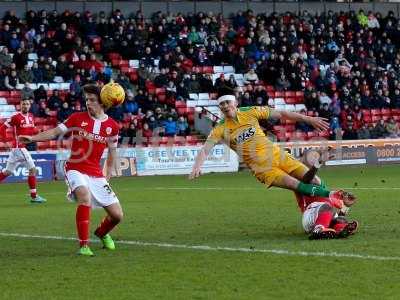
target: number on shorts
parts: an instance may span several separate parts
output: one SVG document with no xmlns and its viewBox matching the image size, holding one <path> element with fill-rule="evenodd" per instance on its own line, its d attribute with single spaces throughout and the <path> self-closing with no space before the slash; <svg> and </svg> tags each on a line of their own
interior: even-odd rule
<svg viewBox="0 0 400 300">
<path fill-rule="evenodd" d="M 110 194 L 114 193 L 113 192 L 110 186 L 108 184 L 103 186 L 106 191 Z"/>
</svg>

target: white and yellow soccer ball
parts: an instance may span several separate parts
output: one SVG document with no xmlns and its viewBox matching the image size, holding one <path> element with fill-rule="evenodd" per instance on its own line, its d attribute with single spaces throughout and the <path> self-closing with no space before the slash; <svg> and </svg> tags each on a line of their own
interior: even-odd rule
<svg viewBox="0 0 400 300">
<path fill-rule="evenodd" d="M 110 82 L 102 87 L 100 94 L 101 101 L 103 105 L 107 108 L 120 105 L 124 102 L 125 98 L 125 92 L 123 88 L 120 84 L 114 82 Z"/>
</svg>

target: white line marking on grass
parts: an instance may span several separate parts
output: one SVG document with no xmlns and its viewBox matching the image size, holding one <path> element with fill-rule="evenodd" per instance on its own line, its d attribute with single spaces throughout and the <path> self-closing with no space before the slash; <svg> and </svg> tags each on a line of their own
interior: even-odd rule
<svg viewBox="0 0 400 300">
<path fill-rule="evenodd" d="M 196 245 L 176 244 L 156 242 L 130 241 L 121 240 L 116 242 L 119 244 L 132 245 L 143 247 L 152 247 L 178 249 L 185 249 L 207 251 L 221 251 L 230 252 L 253 253 L 261 253 L 281 255 L 292 256 L 319 257 L 327 257 L 344 258 L 383 261 L 400 261 L 400 257 L 394 256 L 379 256 L 364 254 L 341 253 L 335 252 L 317 252 L 297 251 L 293 251 L 282 249 L 267 249 L 247 248 L 215 247 L 204 245 Z M 0 233 L 0 236 L 7 237 L 11 237 L 31 239 L 61 240 L 75 241 L 78 239 L 71 237 L 40 235 L 33 235 L 13 233 Z M 100 242 L 97 240 L 91 240 L 91 242 Z"/>
<path fill-rule="evenodd" d="M 190 190 L 197 191 L 242 191 L 261 190 L 268 191 L 262 186 L 258 187 L 240 187 L 242 188 L 236 187 L 158 187 L 146 188 L 142 187 L 122 188 L 113 188 L 117 192 L 141 191 L 145 190 L 148 191 L 155 191 L 153 190 L 162 191 L 178 191 L 183 190 L 192 191 Z M 381 191 L 400 190 L 400 187 L 340 187 L 335 189 L 354 190 L 376 190 Z M 65 191 L 46 192 L 42 195 L 66 195 L 66 189 Z M 2 192 L 1 195 L 15 195 L 20 193 L 14 192 Z M 273 190 L 284 191 L 284 189 L 272 187 Z"/>
</svg>

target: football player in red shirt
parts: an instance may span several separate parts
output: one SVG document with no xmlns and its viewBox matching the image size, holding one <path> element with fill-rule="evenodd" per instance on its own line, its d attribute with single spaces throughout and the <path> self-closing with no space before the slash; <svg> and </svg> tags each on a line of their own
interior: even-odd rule
<svg viewBox="0 0 400 300">
<path fill-rule="evenodd" d="M 86 101 L 87 111 L 74 113 L 63 123 L 52 129 L 33 136 L 20 136 L 20 141 L 25 143 L 50 140 L 67 133 L 72 133 L 71 155 L 65 165 L 66 179 L 69 189 L 77 201 L 76 224 L 80 247 L 79 255 L 94 256 L 89 246 L 89 229 L 91 208 L 102 207 L 107 214 L 94 233 L 103 243 L 104 249 L 115 250 L 115 245 L 109 233 L 123 218 L 123 212 L 118 199 L 108 182 L 114 169 L 117 156 L 117 149 L 119 126 L 117 122 L 106 115 L 105 108 L 100 99 L 100 88 L 92 83 L 82 87 Z M 108 147 L 108 155 L 103 175 L 100 163 L 103 152 Z"/>
<path fill-rule="evenodd" d="M 34 123 L 34 116 L 29 112 L 31 104 L 29 99 L 22 99 L 20 103 L 21 107 L 21 111 L 16 113 L 4 122 L 0 127 L 0 139 L 10 146 L 10 153 L 8 158 L 6 167 L 0 171 L 0 182 L 12 174 L 19 165 L 22 165 L 29 170 L 28 183 L 30 190 L 31 200 L 30 198 L 31 203 L 43 203 L 47 200 L 37 195 L 36 184 L 36 168 L 33 160 L 25 145 L 18 142 L 18 136 L 23 135 L 32 135 L 37 133 Z M 7 128 L 13 128 L 14 132 L 14 136 L 11 145 L 6 140 L 6 132 Z"/>
<path fill-rule="evenodd" d="M 348 221 L 345 216 L 352 205 L 356 202 L 356 198 L 348 192 L 343 200 L 337 199 L 332 200 L 328 198 L 313 196 L 306 196 L 295 193 L 298 205 L 303 215 L 302 218 L 302 224 L 305 232 L 309 234 L 309 239 L 322 239 L 345 238 L 355 233 L 358 228 L 358 222 L 354 220 Z M 314 150 L 310 150 L 306 152 L 303 158 L 303 163 L 309 167 L 309 170 L 303 178 L 303 182 L 308 183 L 312 180 L 318 171 L 322 163 L 333 156 L 329 148 L 328 151 L 320 152 Z"/>
</svg>

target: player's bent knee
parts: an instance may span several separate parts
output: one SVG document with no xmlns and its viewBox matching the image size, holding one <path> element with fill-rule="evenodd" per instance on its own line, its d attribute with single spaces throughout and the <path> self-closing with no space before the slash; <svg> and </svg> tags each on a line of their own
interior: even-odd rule
<svg viewBox="0 0 400 300">
<path fill-rule="evenodd" d="M 122 212 L 117 213 L 116 215 L 112 216 L 114 222 L 116 223 L 120 223 L 122 221 L 123 217 L 124 217 Z"/>
<path fill-rule="evenodd" d="M 87 187 L 83 186 L 80 186 L 74 190 L 74 193 L 77 199 L 77 202 L 82 205 L 86 205 L 89 206 L 90 204 L 90 192 Z"/>
</svg>

